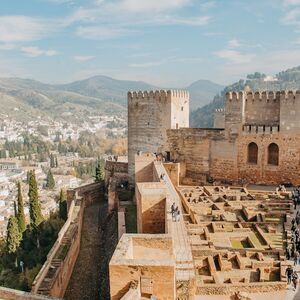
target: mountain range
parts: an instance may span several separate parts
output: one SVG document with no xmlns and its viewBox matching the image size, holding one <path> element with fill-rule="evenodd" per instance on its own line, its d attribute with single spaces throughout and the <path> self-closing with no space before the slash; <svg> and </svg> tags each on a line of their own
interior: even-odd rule
<svg viewBox="0 0 300 300">
<path fill-rule="evenodd" d="M 66 121 L 76 121 L 81 122 L 89 115 L 101 114 L 112 115 L 126 115 L 127 95 L 127 91 L 138 90 L 154 90 L 162 88 L 141 81 L 135 81 L 119 80 L 104 76 L 95 76 L 90 78 L 66 84 L 46 84 L 35 80 L 16 78 L 0 78 L 0 117 L 5 118 L 10 117 L 17 120 L 24 121 L 33 120 L 38 117 L 57 119 L 63 118 Z M 208 80 L 199 80 L 184 88 L 190 92 L 191 127 L 211 127 L 213 123 L 213 113 L 216 108 L 220 108 L 224 106 L 224 96 L 227 91 L 241 91 L 248 85 L 253 91 L 262 90 L 277 90 L 300 89 L 300 66 L 277 73 L 273 78 L 257 72 L 253 74 L 249 74 L 246 78 L 225 87 Z"/>
<path fill-rule="evenodd" d="M 0 111 L 2 115 L 22 120 L 26 120 L 33 119 L 37 116 L 56 118 L 65 117 L 67 115 L 81 119 L 85 117 L 89 114 L 100 114 L 117 115 L 126 113 L 127 97 L 127 92 L 131 90 L 154 90 L 162 88 L 140 81 L 135 81 L 119 80 L 104 76 L 94 76 L 94 77 L 66 84 L 46 84 L 35 80 L 16 78 L 0 78 Z M 190 91 L 191 99 L 191 109 L 194 110 L 208 103 L 216 95 L 225 87 L 207 80 L 200 80 L 183 89 Z"/>
</svg>

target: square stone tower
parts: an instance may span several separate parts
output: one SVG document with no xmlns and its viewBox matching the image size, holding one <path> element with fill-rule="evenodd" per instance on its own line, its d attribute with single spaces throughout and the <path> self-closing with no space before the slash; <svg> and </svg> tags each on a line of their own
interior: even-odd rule
<svg viewBox="0 0 300 300">
<path fill-rule="evenodd" d="M 170 90 L 166 91 L 161 89 L 161 91 L 137 92 L 128 92 L 128 172 L 132 180 L 134 181 L 135 162 L 135 155 L 140 151 L 144 152 L 161 153 L 166 154 L 167 148 L 166 149 L 167 140 L 166 129 L 177 129 L 187 127 L 189 127 L 189 93 L 186 91 Z"/>
</svg>

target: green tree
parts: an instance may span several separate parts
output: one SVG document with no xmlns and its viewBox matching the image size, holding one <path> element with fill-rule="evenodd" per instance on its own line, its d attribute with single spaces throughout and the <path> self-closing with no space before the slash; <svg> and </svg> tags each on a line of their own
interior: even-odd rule
<svg viewBox="0 0 300 300">
<path fill-rule="evenodd" d="M 17 219 L 16 218 L 11 216 L 9 219 L 7 227 L 7 236 L 6 240 L 8 253 L 11 254 L 15 255 L 15 262 L 17 268 L 17 256 L 16 254 L 21 242 L 22 235 L 21 234 L 19 231 Z"/>
<path fill-rule="evenodd" d="M 98 160 L 95 173 L 95 182 L 101 182 L 103 181 L 105 176 L 104 171 L 104 164 L 103 159 L 98 158 Z"/>
<path fill-rule="evenodd" d="M 65 189 L 61 189 L 59 199 L 59 217 L 64 220 L 67 220 L 68 216 L 67 205 L 67 199 L 66 194 L 64 190 Z"/>
<path fill-rule="evenodd" d="M 55 168 L 58 168 L 58 159 L 56 155 L 55 158 Z"/>
<path fill-rule="evenodd" d="M 24 204 L 23 199 L 21 186 L 21 182 L 18 182 L 17 184 L 18 194 L 17 201 L 18 205 L 17 214 L 17 218 L 19 230 L 21 234 L 26 230 L 26 223 L 24 209 Z"/>
<path fill-rule="evenodd" d="M 39 199 L 38 192 L 38 188 L 35 173 L 36 172 L 32 171 L 30 173 L 29 186 L 29 190 L 28 194 L 29 198 L 30 214 L 30 221 L 33 228 L 37 228 L 39 225 L 43 220 L 43 218 L 41 210 L 41 205 Z"/>
<path fill-rule="evenodd" d="M 55 158 L 53 154 L 51 152 L 50 157 L 50 168 L 55 168 Z"/>
<path fill-rule="evenodd" d="M 54 189 L 55 185 L 55 181 L 51 170 L 50 168 L 47 175 L 47 178 L 46 187 L 51 190 Z"/>
<path fill-rule="evenodd" d="M 16 201 L 14 201 L 14 216 L 17 217 L 17 208 Z"/>
</svg>

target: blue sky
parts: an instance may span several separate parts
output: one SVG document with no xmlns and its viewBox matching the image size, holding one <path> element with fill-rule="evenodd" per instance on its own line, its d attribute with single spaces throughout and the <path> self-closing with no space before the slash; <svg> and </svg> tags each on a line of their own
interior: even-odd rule
<svg viewBox="0 0 300 300">
<path fill-rule="evenodd" d="M 120 79 L 141 80 L 164 87 L 183 87 L 199 79 L 209 79 L 218 83 L 227 84 L 244 77 L 249 73 L 258 71 L 273 75 L 284 69 L 300 65 L 300 0 L 153 0 L 1 0 L 0 5 L 0 77 L 9 77 L 13 76 L 31 78 L 50 83 L 63 83 L 81 79 L 96 75 L 105 75 Z"/>
</svg>

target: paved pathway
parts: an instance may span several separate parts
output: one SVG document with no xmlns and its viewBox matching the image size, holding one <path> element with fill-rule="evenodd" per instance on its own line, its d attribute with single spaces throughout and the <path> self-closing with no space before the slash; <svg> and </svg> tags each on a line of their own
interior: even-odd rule
<svg viewBox="0 0 300 300">
<path fill-rule="evenodd" d="M 161 181 L 165 182 L 168 189 L 169 197 L 167 200 L 167 209 L 168 211 L 167 216 L 168 228 L 169 232 L 168 233 L 172 235 L 174 248 L 174 253 L 176 261 L 176 280 L 188 280 L 194 277 L 194 267 L 192 255 L 191 248 L 183 218 L 183 211 L 180 198 L 169 177 L 164 167 L 161 163 L 155 163 L 156 168 L 158 175 L 165 174 L 165 179 Z M 180 213 L 180 220 L 176 222 L 172 221 L 172 216 L 170 211 L 173 201 L 179 207 Z"/>
</svg>

